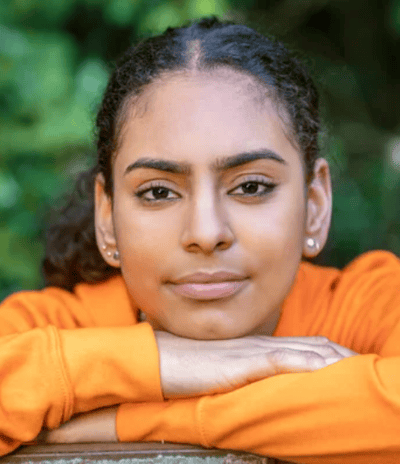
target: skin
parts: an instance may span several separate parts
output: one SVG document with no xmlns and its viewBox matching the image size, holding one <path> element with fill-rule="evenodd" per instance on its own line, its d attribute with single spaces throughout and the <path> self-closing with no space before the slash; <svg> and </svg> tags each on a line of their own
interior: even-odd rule
<svg viewBox="0 0 400 464">
<path fill-rule="evenodd" d="M 311 236 L 323 247 L 329 226 L 331 206 L 329 170 L 325 160 L 318 160 L 315 181 L 306 189 L 302 154 L 288 135 L 288 129 L 274 103 L 268 97 L 258 104 L 260 89 L 253 84 L 252 79 L 229 70 L 221 70 L 212 74 L 194 72 L 169 76 L 147 89 L 125 123 L 113 173 L 114 200 L 105 195 L 100 175 L 96 187 L 96 229 L 98 242 L 113 250 L 118 249 L 120 256 L 119 261 L 102 252 L 109 264 L 120 267 L 134 306 L 140 308 L 154 329 L 164 331 L 183 337 L 206 340 L 225 339 L 255 334 L 272 335 L 279 319 L 281 305 L 292 285 L 302 256 L 315 253 L 305 247 L 305 240 Z M 229 298 L 207 301 L 188 299 L 173 292 L 171 283 L 181 277 L 198 271 L 215 272 L 222 270 L 232 271 L 244 275 L 247 281 L 241 291 Z M 217 159 L 260 150 L 273 152 L 283 160 L 259 159 L 219 173 L 212 168 Z M 167 173 L 156 169 L 142 168 L 127 172 L 128 166 L 142 158 L 170 160 L 190 166 L 191 173 Z M 252 181 L 251 188 L 264 195 L 252 194 L 242 186 Z M 164 200 L 159 192 L 150 189 L 163 186 Z"/>
<path fill-rule="evenodd" d="M 191 71 L 167 76 L 147 88 L 128 114 L 121 135 L 120 145 L 115 157 L 113 177 L 114 190 L 112 199 L 105 193 L 103 177 L 98 175 L 95 190 L 95 221 L 98 246 L 105 260 L 112 266 L 120 267 L 134 307 L 140 308 L 154 329 L 160 356 L 160 374 L 164 397 L 198 396 L 206 393 L 231 390 L 247 383 L 278 374 L 315 370 L 357 354 L 322 337 L 271 337 L 279 320 L 282 303 L 292 286 L 302 256 L 313 257 L 324 247 L 329 228 L 331 213 L 331 188 L 328 164 L 323 158 L 316 161 L 313 182 L 306 186 L 303 157 L 290 134 L 287 115 L 248 77 L 231 70 L 222 69 L 209 74 Z M 50 443 L 117 441 L 115 427 L 117 407 L 112 407 L 78 416 L 55 430 L 42 432 L 38 439 Z M 228 298 L 204 301 L 190 300 L 171 291 L 171 282 L 193 272 L 214 272 L 220 270 L 239 272 L 246 277 L 246 285 L 236 294 Z M 254 151 L 274 152 L 282 160 L 258 159 L 222 172 L 216 172 L 213 167 L 217 160 Z M 127 168 L 142 158 L 154 158 L 182 163 L 190 167 L 190 173 L 175 174 L 147 168 L 135 169 L 127 172 Z M 310 248 L 306 243 L 312 237 L 319 246 Z M 164 187 L 163 195 L 150 187 Z M 118 260 L 113 255 L 115 250 L 120 251 Z"/>
</svg>

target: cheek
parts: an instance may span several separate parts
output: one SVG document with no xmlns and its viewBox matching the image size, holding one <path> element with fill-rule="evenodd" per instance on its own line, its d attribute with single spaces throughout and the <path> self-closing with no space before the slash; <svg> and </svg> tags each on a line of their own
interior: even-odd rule
<svg viewBox="0 0 400 464">
<path fill-rule="evenodd" d="M 177 225 L 176 215 L 171 214 L 170 208 L 156 211 L 143 211 L 143 209 L 133 207 L 131 199 L 123 198 L 118 204 L 118 208 L 114 212 L 114 223 L 117 243 L 121 256 L 121 267 L 124 274 L 128 272 L 143 283 L 145 280 L 151 281 L 151 277 L 158 276 L 160 273 L 161 264 L 176 245 Z"/>
<path fill-rule="evenodd" d="M 247 206 L 243 205 L 233 207 L 230 215 L 231 218 L 237 218 L 234 226 L 238 240 L 254 251 L 270 253 L 272 257 L 287 257 L 295 253 L 297 257 L 297 249 L 302 248 L 305 219 L 305 204 L 303 191 L 299 194 L 295 194 L 289 190 L 281 192 L 274 198 L 263 205 L 258 206 L 252 205 Z"/>
</svg>

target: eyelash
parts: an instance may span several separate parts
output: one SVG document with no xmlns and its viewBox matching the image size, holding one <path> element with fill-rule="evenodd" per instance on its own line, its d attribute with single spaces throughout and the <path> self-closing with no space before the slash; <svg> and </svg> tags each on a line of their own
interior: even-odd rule
<svg viewBox="0 0 400 464">
<path fill-rule="evenodd" d="M 178 198 L 162 199 L 148 199 L 144 197 L 146 193 L 156 189 L 161 189 L 165 190 L 169 192 L 173 192 L 173 190 L 169 188 L 164 184 L 162 183 L 155 182 L 150 184 L 150 186 L 142 190 L 138 190 L 135 194 L 136 197 L 141 201 L 147 203 L 157 203 L 165 201 L 171 201 L 176 199 Z"/>
<path fill-rule="evenodd" d="M 230 193 L 234 196 L 238 196 L 248 198 L 259 198 L 267 195 L 271 193 L 277 186 L 275 183 L 266 181 L 264 178 L 249 178 L 242 182 L 228 193 Z M 173 201 L 179 198 L 149 199 L 144 197 L 146 193 L 156 189 L 162 189 L 168 192 L 172 192 L 174 191 L 162 183 L 156 182 L 149 184 L 151 185 L 142 190 L 136 191 L 135 196 L 141 201 L 147 203 L 158 204 L 167 201 Z M 260 193 L 246 194 L 233 194 L 230 192 L 237 190 L 237 189 L 247 184 L 257 184 L 257 191 L 259 185 L 264 186 L 264 190 Z"/>
<path fill-rule="evenodd" d="M 236 187 L 228 193 L 232 193 L 231 192 L 236 190 L 241 187 L 247 184 L 255 184 L 263 186 L 264 190 L 262 192 L 254 194 L 233 194 L 235 196 L 240 196 L 249 198 L 253 198 L 262 197 L 267 195 L 271 193 L 277 186 L 277 184 L 270 181 L 266 181 L 265 178 L 255 177 L 249 177 L 242 182 Z"/>
</svg>

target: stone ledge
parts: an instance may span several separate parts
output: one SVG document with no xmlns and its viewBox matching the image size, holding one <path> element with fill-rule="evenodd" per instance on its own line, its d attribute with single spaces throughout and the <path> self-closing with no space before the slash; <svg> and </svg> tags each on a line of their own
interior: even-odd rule
<svg viewBox="0 0 400 464">
<path fill-rule="evenodd" d="M 10 455 L 0 458 L 0 464 L 33 464 L 37 463 L 44 464 L 285 464 L 285 461 L 229 450 L 206 449 L 194 446 L 174 444 L 148 443 L 78 443 L 76 444 L 55 444 L 23 446 Z"/>
</svg>

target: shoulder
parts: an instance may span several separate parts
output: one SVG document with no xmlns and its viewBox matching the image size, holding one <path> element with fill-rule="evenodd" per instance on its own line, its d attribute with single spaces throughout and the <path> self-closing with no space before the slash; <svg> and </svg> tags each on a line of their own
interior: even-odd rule
<svg viewBox="0 0 400 464">
<path fill-rule="evenodd" d="M 371 251 L 359 256 L 343 269 L 339 275 L 330 297 L 329 312 L 332 316 L 327 318 L 330 326 L 334 329 L 340 344 L 351 345 L 356 352 L 363 353 L 371 352 L 381 353 L 387 342 L 396 331 L 397 336 L 400 326 L 400 259 L 391 253 L 386 251 Z M 395 349 L 399 351 L 399 344 L 397 340 Z M 392 348 L 392 353 L 396 352 Z"/>
<path fill-rule="evenodd" d="M 347 314 L 363 311 L 362 305 L 369 308 L 370 313 L 375 309 L 380 312 L 384 309 L 395 309 L 400 311 L 400 260 L 391 252 L 379 250 L 365 253 L 356 258 L 341 270 L 311 265 L 302 266 L 303 285 L 320 293 L 327 299 L 330 309 L 337 307 L 346 308 Z"/>
<path fill-rule="evenodd" d="M 96 326 L 116 326 L 133 324 L 137 322 L 137 315 L 138 309 L 134 307 L 122 276 L 118 275 L 110 278 L 106 281 L 94 284 L 84 283 L 78 284 L 73 292 L 91 314 Z"/>
<path fill-rule="evenodd" d="M 73 291 L 69 291 L 63 288 L 53 286 L 49 286 L 39 290 L 24 290 L 13 293 L 4 299 L 0 304 L 3 305 L 19 302 L 34 302 L 38 305 L 45 304 L 49 301 L 53 302 L 58 301 L 68 305 L 78 305 L 82 303 L 86 300 L 92 300 L 95 298 L 108 296 L 110 292 L 115 293 L 120 293 L 123 288 L 123 279 L 119 276 L 108 279 L 104 282 L 94 283 L 81 282 L 74 287 Z"/>
<path fill-rule="evenodd" d="M 395 293 L 399 293 L 400 287 L 400 259 L 392 253 L 387 251 L 380 250 L 378 251 L 372 251 L 362 254 L 350 263 L 341 271 L 337 281 L 337 289 L 334 289 L 337 299 L 341 294 L 344 299 L 346 293 L 348 299 L 351 297 L 368 299 L 372 304 L 372 299 L 377 299 L 381 301 L 390 295 L 390 297 Z"/>
<path fill-rule="evenodd" d="M 308 263 L 301 263 L 294 286 L 285 303 L 283 313 L 285 325 L 290 328 L 291 334 L 299 331 L 301 335 L 323 335 L 340 344 L 359 352 L 372 352 L 379 353 L 395 327 L 400 327 L 400 260 L 392 253 L 385 251 L 373 251 L 362 254 L 341 270 L 335 268 L 318 266 Z"/>
<path fill-rule="evenodd" d="M 394 272 L 400 272 L 400 259 L 394 254 L 388 251 L 381 250 L 377 250 L 364 253 L 355 259 L 343 269 L 343 273 L 348 273 L 366 274 L 372 271 L 386 273 L 387 271 Z"/>
<path fill-rule="evenodd" d="M 386 285 L 390 282 L 399 283 L 400 273 L 400 260 L 397 256 L 390 252 L 382 250 L 377 250 L 364 253 L 356 258 L 341 270 L 335 268 L 319 266 L 308 263 L 301 263 L 299 271 L 299 277 L 305 286 L 312 286 L 316 283 L 320 285 L 325 282 L 329 282 L 332 291 L 335 291 L 337 286 L 345 284 L 348 286 L 347 291 L 351 291 L 351 284 L 362 283 L 360 282 L 380 283 Z"/>
<path fill-rule="evenodd" d="M 94 284 L 84 283 L 77 284 L 72 292 L 58 287 L 47 287 L 41 290 L 17 292 L 7 297 L 0 305 L 0 319 L 3 325 L 11 324 L 13 331 L 21 331 L 50 324 L 62 328 L 126 325 L 136 322 L 136 315 L 132 309 L 125 284 L 121 276 L 115 276 L 103 282 Z"/>
</svg>

